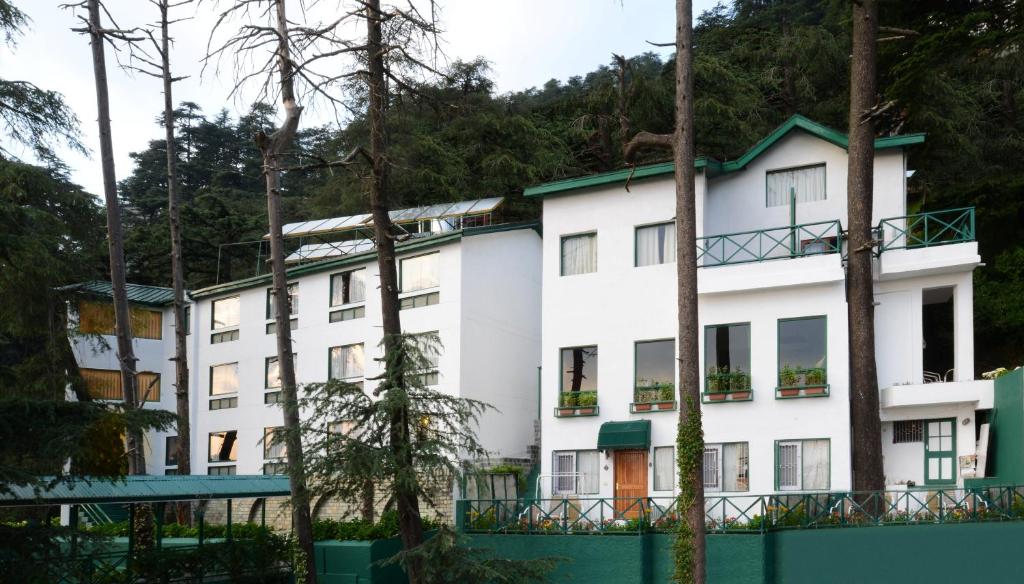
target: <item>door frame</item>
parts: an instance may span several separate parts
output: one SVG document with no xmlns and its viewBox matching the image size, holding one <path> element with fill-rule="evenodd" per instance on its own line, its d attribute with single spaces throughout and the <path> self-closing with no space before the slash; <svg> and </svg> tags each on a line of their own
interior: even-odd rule
<svg viewBox="0 0 1024 584">
<path fill-rule="evenodd" d="M 958 476 L 957 440 L 956 442 L 957 426 L 957 417 L 949 418 L 923 419 L 923 427 L 924 467 L 924 485 L 956 485 Z M 944 454 L 932 454 L 929 450 L 929 423 L 938 423 L 947 421 L 951 423 L 951 451 L 939 451 Z M 929 460 L 946 458 L 945 452 L 950 452 L 949 457 L 951 461 L 952 478 L 949 480 L 929 480 Z M 941 461 L 939 471 L 941 476 Z"/>
</svg>

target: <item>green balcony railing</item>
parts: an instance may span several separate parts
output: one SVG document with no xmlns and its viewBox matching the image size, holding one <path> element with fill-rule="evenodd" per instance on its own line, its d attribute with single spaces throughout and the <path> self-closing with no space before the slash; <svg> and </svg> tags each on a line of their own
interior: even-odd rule
<svg viewBox="0 0 1024 584">
<path fill-rule="evenodd" d="M 900 217 L 888 218 L 880 221 L 878 228 L 880 240 L 879 253 L 893 249 L 910 249 L 973 241 L 975 237 L 975 208 L 962 208 L 921 213 Z"/>
<path fill-rule="evenodd" d="M 705 526 L 708 533 L 761 533 L 778 530 L 1005 521 L 1024 521 L 1024 487 L 988 487 L 973 489 L 943 489 L 854 492 L 837 492 L 720 496 L 708 493 L 705 498 Z M 457 521 L 465 532 L 528 534 L 631 534 L 673 532 L 680 521 L 674 497 L 636 498 L 578 498 L 507 500 L 465 500 L 457 502 Z"/>
<path fill-rule="evenodd" d="M 841 252 L 842 240 L 842 229 L 839 220 L 827 221 L 697 238 L 697 257 L 699 265 L 705 267 L 753 262 Z"/>
</svg>

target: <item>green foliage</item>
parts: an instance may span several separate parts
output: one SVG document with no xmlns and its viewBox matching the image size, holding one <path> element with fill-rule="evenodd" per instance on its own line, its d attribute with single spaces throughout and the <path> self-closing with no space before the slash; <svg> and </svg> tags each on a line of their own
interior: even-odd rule
<svg viewBox="0 0 1024 584">
<path fill-rule="evenodd" d="M 523 584 L 545 582 L 547 575 L 565 558 L 542 558 L 530 560 L 512 560 L 496 557 L 491 550 L 467 547 L 458 534 L 446 526 L 441 526 L 436 533 L 420 546 L 412 550 L 400 552 L 385 562 L 384 566 L 396 564 L 404 567 L 417 558 L 423 568 L 423 584 L 444 584 L 455 582 L 462 584 Z"/>
<path fill-rule="evenodd" d="M 399 535 L 399 528 L 397 512 L 393 511 L 384 511 L 376 524 L 362 519 L 354 519 L 343 521 L 328 519 L 315 521 L 313 525 L 313 536 L 316 541 L 330 540 L 353 541 L 370 541 L 384 539 Z M 427 518 L 423 518 L 423 530 L 427 531 L 438 528 L 439 524 Z"/>
<path fill-rule="evenodd" d="M 108 537 L 127 537 L 129 533 L 129 525 L 127 521 L 122 521 L 89 526 L 83 530 L 94 535 Z M 254 539 L 264 531 L 273 531 L 272 527 L 265 527 L 253 522 L 233 523 L 231 527 L 232 538 L 239 539 Z M 199 533 L 198 523 L 192 526 L 175 523 L 167 523 L 162 528 L 163 538 L 199 538 Z M 206 523 L 203 527 L 203 538 L 223 538 L 227 536 L 227 526 L 223 524 Z M 154 539 L 156 534 L 156 524 L 152 522 Z"/>
<path fill-rule="evenodd" d="M 703 478 L 701 471 L 704 452 L 704 442 L 701 418 L 700 406 L 691 396 L 687 396 L 683 404 L 685 414 L 677 426 L 676 452 L 677 458 L 679 492 L 676 504 L 676 512 L 682 520 L 677 522 L 677 536 L 673 546 L 675 561 L 674 581 L 682 583 L 696 581 L 692 571 L 694 564 L 694 552 L 693 543 L 696 535 L 692 529 L 690 518 L 696 516 L 700 525 L 704 520 L 703 496 L 699 504 L 697 498 L 697 489 L 702 488 Z"/>
</svg>

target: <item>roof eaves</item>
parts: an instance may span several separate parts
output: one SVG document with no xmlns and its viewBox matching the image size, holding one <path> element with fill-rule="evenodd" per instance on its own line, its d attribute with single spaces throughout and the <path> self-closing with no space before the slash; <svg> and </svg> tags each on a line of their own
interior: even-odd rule
<svg viewBox="0 0 1024 584">
<path fill-rule="evenodd" d="M 572 178 L 537 185 L 524 189 L 524 197 L 542 197 L 546 195 L 608 184 L 674 174 L 674 162 L 669 161 L 639 167 L 622 169 L 598 174 Z M 704 157 L 695 159 L 695 168 L 699 169 L 719 164 L 715 160 Z"/>
</svg>

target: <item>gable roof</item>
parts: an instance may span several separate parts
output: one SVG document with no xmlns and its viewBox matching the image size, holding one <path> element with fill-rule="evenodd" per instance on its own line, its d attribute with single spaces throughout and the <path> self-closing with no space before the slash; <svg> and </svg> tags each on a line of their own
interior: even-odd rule
<svg viewBox="0 0 1024 584">
<path fill-rule="evenodd" d="M 127 288 L 128 302 L 154 307 L 161 307 L 169 305 L 173 302 L 173 288 L 134 284 L 128 283 Z M 104 298 L 113 298 L 111 282 L 98 280 L 73 284 L 59 288 L 60 290 L 78 293 L 83 295 Z"/>
<path fill-rule="evenodd" d="M 845 149 L 849 148 L 847 135 L 797 114 L 792 116 L 785 122 L 739 157 L 731 161 L 720 162 L 711 158 L 703 157 L 695 159 L 695 169 L 704 169 L 711 176 L 735 172 L 741 170 L 794 130 L 800 130 Z M 541 197 L 579 189 L 640 179 L 674 174 L 674 162 L 664 162 L 655 164 L 618 170 L 604 173 L 560 180 L 524 188 L 524 197 Z M 876 138 L 874 143 L 875 149 L 880 150 L 903 147 L 925 142 L 925 134 L 917 133 Z"/>
</svg>

